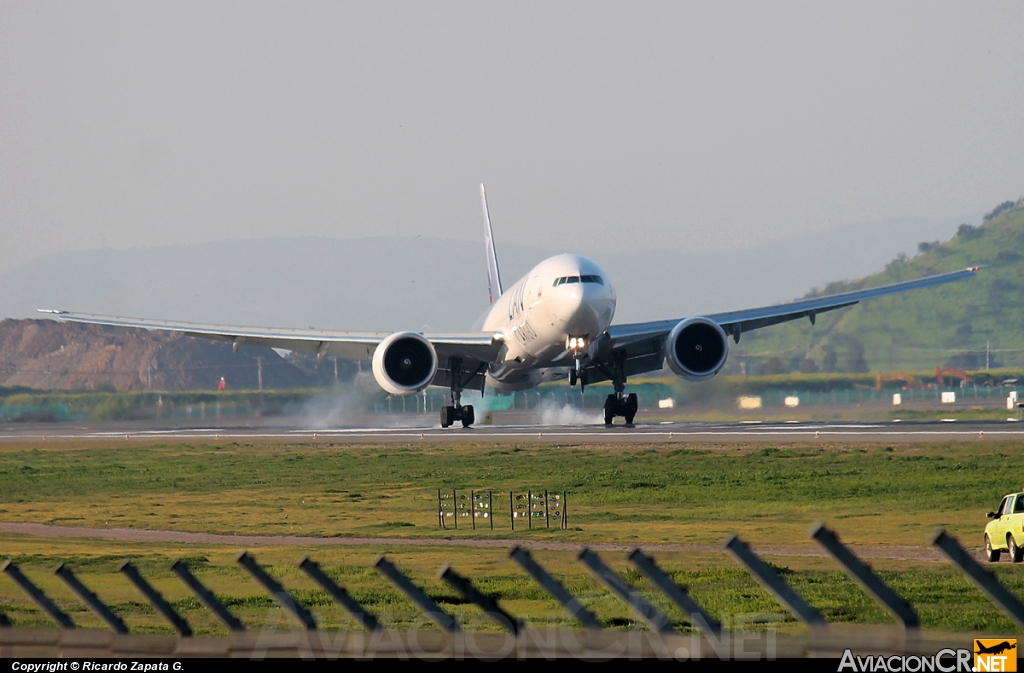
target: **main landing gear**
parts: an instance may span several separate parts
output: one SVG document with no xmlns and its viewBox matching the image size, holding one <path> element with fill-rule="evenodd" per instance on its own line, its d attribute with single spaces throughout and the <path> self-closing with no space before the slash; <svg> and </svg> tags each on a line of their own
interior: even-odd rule
<svg viewBox="0 0 1024 673">
<path fill-rule="evenodd" d="M 636 393 L 625 394 L 624 389 L 626 381 L 626 354 L 623 350 L 614 354 L 610 368 L 600 363 L 594 364 L 612 381 L 615 393 L 607 395 L 604 406 L 604 418 L 606 426 L 611 426 L 615 417 L 624 417 L 627 427 L 632 427 L 638 408 L 638 399 Z M 581 372 L 577 376 L 573 376 L 574 372 L 570 372 L 570 383 L 574 385 L 576 377 L 581 379 L 586 372 Z"/>
<path fill-rule="evenodd" d="M 462 358 L 451 358 L 449 364 L 449 370 L 451 374 L 451 385 L 452 405 L 442 407 L 440 414 L 441 428 L 447 428 L 458 422 L 462 423 L 463 428 L 468 428 L 475 423 L 475 411 L 472 405 L 461 405 L 462 386 L 461 375 Z"/>
<path fill-rule="evenodd" d="M 446 428 L 460 421 L 465 429 L 469 427 L 475 422 L 475 413 L 473 405 L 461 405 L 459 401 L 459 395 L 453 396 L 453 406 L 446 406 L 441 409 L 440 416 L 441 427 Z"/>
<path fill-rule="evenodd" d="M 622 391 L 616 391 L 616 393 L 608 395 L 605 401 L 604 410 L 605 425 L 609 426 L 613 425 L 613 419 L 617 416 L 625 416 L 626 426 L 632 426 L 638 407 L 638 401 L 636 393 L 631 393 L 626 397 Z"/>
</svg>

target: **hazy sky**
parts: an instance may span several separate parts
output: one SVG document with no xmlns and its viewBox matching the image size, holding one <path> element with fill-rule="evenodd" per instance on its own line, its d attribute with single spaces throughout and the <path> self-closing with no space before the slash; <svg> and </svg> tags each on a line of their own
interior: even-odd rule
<svg viewBox="0 0 1024 673">
<path fill-rule="evenodd" d="M 545 241 L 583 252 L 617 249 L 724 250 L 851 223 L 900 218 L 946 218 L 979 213 L 1024 192 L 1024 2 L 629 2 L 100 2 L 1 2 L 0 16 L 0 270 L 48 252 L 277 236 L 423 235 L 481 239 L 477 184 L 487 182 L 497 241 Z"/>
</svg>

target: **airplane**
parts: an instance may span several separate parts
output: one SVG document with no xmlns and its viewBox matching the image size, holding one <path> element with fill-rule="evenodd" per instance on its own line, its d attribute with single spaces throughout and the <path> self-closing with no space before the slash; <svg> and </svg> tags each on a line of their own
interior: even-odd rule
<svg viewBox="0 0 1024 673">
<path fill-rule="evenodd" d="M 975 641 L 977 648 L 975 654 L 1000 654 L 1005 651 L 1016 648 L 1016 642 L 1011 644 L 1010 642 L 1005 640 L 993 646 L 989 647 L 982 646 L 978 640 Z"/>
<path fill-rule="evenodd" d="M 742 333 L 801 318 L 814 322 L 818 314 L 850 306 L 863 300 L 974 277 L 980 266 L 878 287 L 745 310 L 640 323 L 613 325 L 617 297 L 609 276 L 594 261 L 575 254 L 560 254 L 542 261 L 507 290 L 503 290 L 484 185 L 479 186 L 485 227 L 485 246 L 490 306 L 469 332 L 450 333 L 394 332 L 357 332 L 239 327 L 102 316 L 49 309 L 39 309 L 62 321 L 179 332 L 195 337 L 232 342 L 234 352 L 245 344 L 314 353 L 319 361 L 328 356 L 372 361 L 372 374 L 384 392 L 398 396 L 414 395 L 432 385 L 450 388 L 451 403 L 440 410 L 440 424 L 443 429 L 460 422 L 466 429 L 475 423 L 474 407 L 460 403 L 464 389 L 524 390 L 546 382 L 568 379 L 570 387 L 611 381 L 614 392 L 608 395 L 603 408 L 606 426 L 619 416 L 631 427 L 638 409 L 637 394 L 624 392 L 628 377 L 667 368 L 685 380 L 698 383 L 716 376 L 727 362 L 730 336 L 737 344 Z"/>
</svg>

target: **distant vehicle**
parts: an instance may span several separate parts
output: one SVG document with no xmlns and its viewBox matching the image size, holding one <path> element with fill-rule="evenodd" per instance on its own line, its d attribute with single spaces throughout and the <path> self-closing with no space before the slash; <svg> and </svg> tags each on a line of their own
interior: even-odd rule
<svg viewBox="0 0 1024 673">
<path fill-rule="evenodd" d="M 988 561 L 997 562 L 1005 550 L 1013 563 L 1020 563 L 1024 558 L 1024 511 L 1024 493 L 1013 493 L 1005 496 L 996 511 L 987 513 L 988 518 L 992 519 L 985 528 L 985 549 Z"/>
<path fill-rule="evenodd" d="M 666 364 L 675 374 L 688 381 L 703 381 L 718 375 L 727 360 L 729 337 L 738 343 L 742 333 L 805 317 L 813 324 L 818 314 L 853 305 L 863 300 L 973 277 L 979 267 L 974 267 L 878 287 L 745 310 L 640 323 L 612 325 L 617 299 L 610 278 L 596 263 L 579 255 L 562 254 L 543 261 L 503 293 L 484 190 L 481 184 L 490 306 L 471 331 L 458 333 L 382 332 L 363 333 L 271 328 L 249 328 L 90 315 L 49 309 L 42 311 L 64 321 L 182 332 L 191 336 L 232 342 L 236 350 L 244 344 L 316 353 L 318 360 L 326 356 L 372 360 L 373 375 L 382 389 L 391 395 L 413 395 L 432 385 L 449 387 L 452 404 L 441 409 L 441 427 L 460 422 L 467 428 L 475 422 L 473 406 L 460 404 L 463 389 L 525 390 L 545 382 L 568 379 L 570 386 L 612 381 L 614 393 L 607 396 L 604 407 L 605 423 L 610 425 L 615 417 L 623 417 L 630 426 L 639 407 L 636 394 L 625 395 L 626 377 L 659 370 Z M 690 287 L 680 286 L 679 294 L 706 292 L 716 281 L 709 277 Z M 467 301 L 467 292 L 462 287 L 441 289 L 455 302 Z M 464 267 L 464 259 L 424 260 L 424 265 L 452 264 Z"/>
</svg>

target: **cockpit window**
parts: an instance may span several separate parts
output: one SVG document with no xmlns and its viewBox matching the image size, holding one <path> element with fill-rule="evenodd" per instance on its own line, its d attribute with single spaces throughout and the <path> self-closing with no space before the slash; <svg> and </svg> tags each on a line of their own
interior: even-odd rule
<svg viewBox="0 0 1024 673">
<path fill-rule="evenodd" d="M 555 287 L 566 284 L 587 283 L 593 283 L 604 286 L 603 280 L 601 276 L 596 274 L 594 275 L 570 276 L 557 278 L 552 285 Z"/>
</svg>

